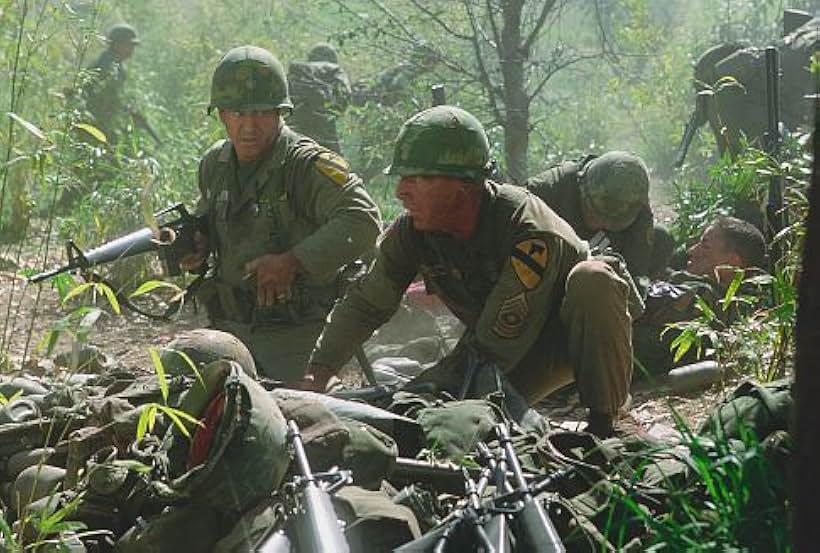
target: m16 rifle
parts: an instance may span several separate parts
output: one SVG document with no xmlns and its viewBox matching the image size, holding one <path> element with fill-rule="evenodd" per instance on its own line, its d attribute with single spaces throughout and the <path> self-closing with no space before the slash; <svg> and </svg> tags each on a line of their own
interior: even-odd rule
<svg viewBox="0 0 820 553">
<path fill-rule="evenodd" d="M 254 547 L 255 553 L 349 553 L 350 549 L 331 503 L 331 494 L 340 487 L 352 481 L 350 470 L 336 470 L 325 473 L 312 473 L 297 424 L 291 419 L 288 423 L 288 438 L 292 444 L 299 472 L 286 487 L 286 494 L 290 504 L 287 510 L 287 516 L 282 526 L 274 526 Z"/>
<path fill-rule="evenodd" d="M 158 134 L 148 119 L 138 110 L 134 108 L 129 108 L 129 112 L 135 126 L 147 132 L 157 145 L 161 144 L 161 140 Z"/>
<path fill-rule="evenodd" d="M 178 263 L 183 256 L 194 251 L 194 233 L 203 228 L 203 220 L 189 213 L 182 203 L 177 203 L 158 212 L 154 215 L 159 221 L 172 213 L 176 213 L 178 217 L 168 222 L 159 224 L 158 228 L 146 227 L 106 243 L 87 252 L 80 250 L 73 241 L 68 241 L 67 246 L 68 263 L 55 269 L 39 273 L 29 278 L 30 283 L 37 283 L 69 271 L 86 271 L 93 267 L 152 251 L 158 251 L 168 274 L 173 277 L 182 273 Z"/>
<path fill-rule="evenodd" d="M 691 143 L 698 130 L 707 120 L 707 101 L 712 92 L 711 90 L 706 90 L 696 93 L 696 103 L 695 108 L 686 124 L 684 132 L 677 150 L 674 162 L 674 167 L 678 168 L 682 166 Z"/>
<path fill-rule="evenodd" d="M 562 541 L 543 506 L 535 496 L 547 485 L 563 474 L 556 474 L 535 486 L 531 486 L 525 479 L 508 431 L 505 425 L 499 424 L 496 428 L 497 435 L 504 452 L 506 462 L 514 475 L 515 487 L 514 493 L 522 503 L 521 509 L 514 517 L 514 533 L 516 537 L 517 547 L 524 551 L 538 551 L 544 553 L 561 553 L 565 551 Z M 496 499 L 497 504 L 501 501 Z"/>
<path fill-rule="evenodd" d="M 394 553 L 444 553 L 459 549 L 480 553 L 506 553 L 513 551 L 564 552 L 562 542 L 544 509 L 535 497 L 575 470 L 571 467 L 534 480 L 534 476 L 523 473 L 505 426 L 499 425 L 498 434 L 503 449 L 495 457 L 484 443 L 478 443 L 477 459 L 483 467 L 479 471 L 462 468 L 461 480 L 466 492 L 466 500 L 463 506 L 452 513 L 435 528 L 419 538 L 396 549 Z M 490 482 L 494 483 L 495 491 L 493 497 L 481 500 Z M 518 483 L 514 487 L 509 484 L 510 479 Z"/>
</svg>

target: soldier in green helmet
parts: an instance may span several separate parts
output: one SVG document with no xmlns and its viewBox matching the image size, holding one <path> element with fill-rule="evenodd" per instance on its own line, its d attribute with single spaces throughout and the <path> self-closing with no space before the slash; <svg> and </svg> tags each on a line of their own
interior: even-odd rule
<svg viewBox="0 0 820 553">
<path fill-rule="evenodd" d="M 422 276 L 429 293 L 436 294 L 467 327 L 460 342 L 483 359 L 500 367 L 531 404 L 575 379 L 583 402 L 590 410 L 590 430 L 607 436 L 627 399 L 632 367 L 630 299 L 632 287 L 629 275 L 601 259 L 591 259 L 586 241 L 580 239 L 568 224 L 534 195 L 522 188 L 488 180 L 492 167 L 488 138 L 477 118 L 457 107 L 442 105 L 420 112 L 406 121 L 398 134 L 392 163 L 386 173 L 400 177 L 396 195 L 406 210 L 382 236 L 376 260 L 367 275 L 348 290 L 344 299 L 334 308 L 312 354 L 307 378 L 318 391 L 353 354 L 353 348 L 389 319 L 417 273 Z"/>
<path fill-rule="evenodd" d="M 129 108 L 120 96 L 127 77 L 125 62 L 133 55 L 135 48 L 140 42 L 136 31 L 131 25 L 120 23 L 112 26 L 107 33 L 107 49 L 87 68 L 89 78 L 83 88 L 82 93 L 86 109 L 93 118 L 94 125 L 106 134 L 109 142 L 115 141 L 118 119 L 125 113 L 129 112 Z"/>
<path fill-rule="evenodd" d="M 299 132 L 312 138 L 322 145 L 341 154 L 341 145 L 336 123 L 338 119 L 346 110 L 351 100 L 352 90 L 348 75 L 339 64 L 338 55 L 334 47 L 326 43 L 319 43 L 310 50 L 307 62 L 292 62 L 288 68 L 288 80 L 294 108 L 288 122 L 290 126 Z"/>
<path fill-rule="evenodd" d="M 631 274 L 636 278 L 649 276 L 666 266 L 673 249 L 668 246 L 661 251 L 652 251 L 658 235 L 668 236 L 668 231 L 655 224 L 649 201 L 649 174 L 645 164 L 637 155 L 623 151 L 610 151 L 599 156 L 591 155 L 576 161 L 563 162 L 527 180 L 525 186 L 540 198 L 572 226 L 578 235 L 589 242 L 595 250 L 612 249 L 623 257 Z M 661 244 L 667 241 L 657 240 Z"/>
<path fill-rule="evenodd" d="M 381 226 L 378 209 L 344 159 L 285 125 L 282 116 L 292 108 L 283 67 L 271 53 L 259 47 L 243 46 L 230 50 L 221 60 L 213 75 L 209 112 L 216 109 L 229 139 L 216 142 L 205 154 L 199 166 L 200 200 L 197 211 L 205 221 L 205 231 L 196 236 L 196 251 L 182 260 L 183 269 L 201 270 L 210 255 L 214 260 L 196 297 L 206 306 L 212 327 L 235 335 L 251 349 L 259 374 L 284 381 L 298 381 L 302 375 L 308 355 L 339 292 L 338 279 L 342 268 L 373 248 Z"/>
</svg>

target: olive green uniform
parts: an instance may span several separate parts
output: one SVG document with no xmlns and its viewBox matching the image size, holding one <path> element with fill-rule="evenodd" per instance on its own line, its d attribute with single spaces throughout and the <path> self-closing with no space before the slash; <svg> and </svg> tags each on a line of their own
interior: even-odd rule
<svg viewBox="0 0 820 553">
<path fill-rule="evenodd" d="M 702 315 L 696 299 L 701 298 L 712 310 L 723 325 L 728 325 L 748 310 L 752 310 L 753 306 L 735 302 L 728 311 L 724 310 L 720 302 L 726 293 L 727 287 L 718 283 L 712 278 L 697 275 L 684 271 L 674 271 L 666 280 L 654 281 L 648 286 L 644 314 L 633 323 L 633 344 L 635 357 L 648 372 L 655 374 L 667 372 L 676 366 L 694 362 L 698 360 L 696 348 L 692 349 L 678 361 L 674 361 L 674 355 L 670 350 L 672 342 L 680 335 L 681 331 L 673 328 L 667 329 L 668 325 L 681 322 L 694 320 Z M 764 300 L 764 296 L 756 285 L 749 283 L 743 283 L 736 294 Z M 756 269 L 746 269 L 747 277 L 764 274 Z"/>
<path fill-rule="evenodd" d="M 632 361 L 630 316 L 628 311 L 629 285 L 607 263 L 588 259 L 588 247 L 560 217 L 526 190 L 510 185 L 500 185 L 487 181 L 476 230 L 468 240 L 457 240 L 444 234 L 416 231 L 409 215 L 402 215 L 382 237 L 376 261 L 368 274 L 350 289 L 333 311 L 312 355 L 310 363 L 336 369 L 349 359 L 355 347 L 392 316 L 410 282 L 420 272 L 430 293 L 435 293 L 467 327 L 462 339 L 505 370 L 514 385 L 533 403 L 574 378 L 583 403 L 595 411 L 613 414 L 625 401 L 631 376 Z"/>
<path fill-rule="evenodd" d="M 294 109 L 288 120 L 288 124 L 296 131 L 312 138 L 325 147 L 341 154 L 341 145 L 336 124 L 338 119 L 345 111 L 350 101 L 352 93 L 350 81 L 346 73 L 338 64 L 325 61 L 292 62 L 288 69 L 289 90 L 294 104 Z"/>
<path fill-rule="evenodd" d="M 293 380 L 302 377 L 308 355 L 321 329 L 324 318 L 339 293 L 338 275 L 341 268 L 372 248 L 380 229 L 378 209 L 354 173 L 349 172 L 347 164 L 341 157 L 284 126 L 269 154 L 253 168 L 238 163 L 230 141 L 219 141 L 208 150 L 200 164 L 199 185 L 201 197 L 197 212 L 207 216 L 207 232 L 216 264 L 197 295 L 207 307 L 213 327 L 230 332 L 240 338 L 252 352 L 261 374 L 278 379 Z M 271 307 L 257 307 L 254 278 L 246 278 L 245 264 L 263 254 L 284 253 L 291 250 L 304 266 L 297 276 L 289 302 Z"/>
<path fill-rule="evenodd" d="M 93 116 L 95 126 L 105 133 L 110 142 L 115 140 L 116 120 L 126 108 L 120 97 L 125 82 L 127 78 L 127 73 L 124 63 L 118 59 L 111 50 L 107 48 L 87 70 L 92 73 L 83 90 L 86 110 Z"/>
<path fill-rule="evenodd" d="M 579 236 L 588 241 L 598 233 L 585 226 L 582 212 L 579 173 L 595 156 L 588 156 L 579 162 L 570 161 L 559 164 L 527 180 L 525 186 L 545 202 L 561 217 L 568 222 Z M 611 247 L 623 257 L 631 274 L 636 277 L 649 275 L 652 264 L 652 251 L 655 234 L 654 218 L 651 208 L 647 205 L 641 208 L 633 223 L 620 232 L 604 231 Z"/>
</svg>

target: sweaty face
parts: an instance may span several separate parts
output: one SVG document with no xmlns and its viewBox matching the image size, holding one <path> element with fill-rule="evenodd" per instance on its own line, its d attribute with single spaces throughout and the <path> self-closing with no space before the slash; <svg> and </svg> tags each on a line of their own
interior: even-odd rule
<svg viewBox="0 0 820 553">
<path fill-rule="evenodd" d="M 396 191 L 396 196 L 403 204 L 413 221 L 414 228 L 421 231 L 447 231 L 452 228 L 454 215 L 467 198 L 466 186 L 461 180 L 440 176 L 403 176 L 400 181 Z"/>
<path fill-rule="evenodd" d="M 234 146 L 239 161 L 255 161 L 261 159 L 278 135 L 280 128 L 280 118 L 278 110 L 250 111 L 236 111 L 224 109 L 219 109 L 219 116 L 225 127 L 227 134 Z"/>
<path fill-rule="evenodd" d="M 715 268 L 722 265 L 740 266 L 741 262 L 738 255 L 729 249 L 718 228 L 711 226 L 706 229 L 699 241 L 689 249 L 689 258 L 686 270 L 694 274 L 706 276 L 715 276 Z"/>
</svg>

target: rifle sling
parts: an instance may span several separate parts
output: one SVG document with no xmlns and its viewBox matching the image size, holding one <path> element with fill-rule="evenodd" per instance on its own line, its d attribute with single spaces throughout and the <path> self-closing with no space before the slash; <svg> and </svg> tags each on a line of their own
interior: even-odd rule
<svg viewBox="0 0 820 553">
<path fill-rule="evenodd" d="M 170 302 L 164 313 L 160 314 L 151 313 L 133 304 L 128 297 L 99 274 L 91 271 L 84 271 L 81 273 L 86 282 L 94 282 L 104 284 L 112 290 L 119 304 L 129 310 L 153 320 L 167 322 L 171 321 L 174 316 L 178 313 L 186 298 L 195 295 L 205 278 L 205 271 L 202 271 L 184 290 L 177 298 Z"/>
</svg>

